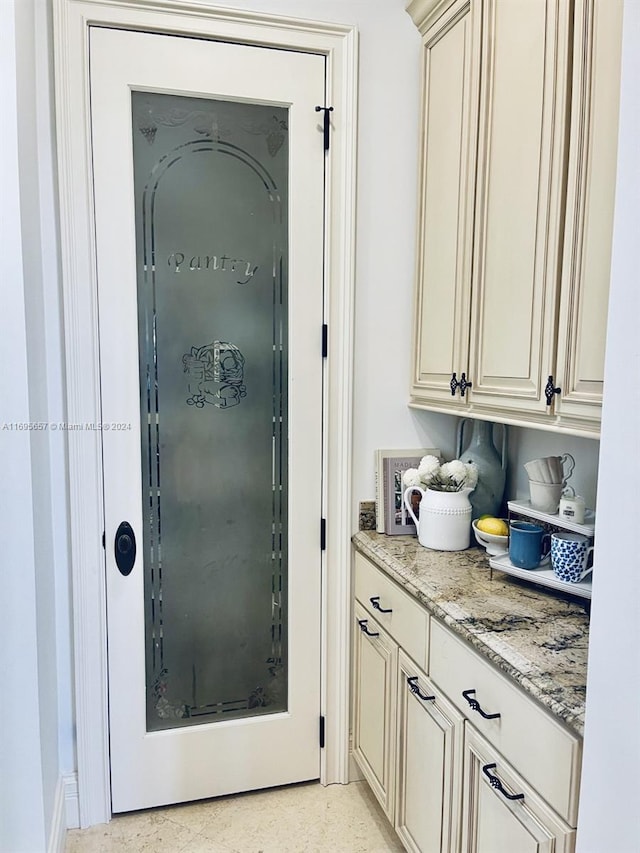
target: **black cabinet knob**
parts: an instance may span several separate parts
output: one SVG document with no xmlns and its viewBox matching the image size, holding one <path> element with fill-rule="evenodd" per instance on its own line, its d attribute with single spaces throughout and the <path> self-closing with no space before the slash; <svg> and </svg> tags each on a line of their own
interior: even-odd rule
<svg viewBox="0 0 640 853">
<path fill-rule="evenodd" d="M 116 563 L 120 573 L 124 576 L 128 576 L 134 567 L 136 555 L 136 541 L 133 529 L 128 522 L 122 521 L 116 532 L 114 544 L 114 551 Z"/>
</svg>

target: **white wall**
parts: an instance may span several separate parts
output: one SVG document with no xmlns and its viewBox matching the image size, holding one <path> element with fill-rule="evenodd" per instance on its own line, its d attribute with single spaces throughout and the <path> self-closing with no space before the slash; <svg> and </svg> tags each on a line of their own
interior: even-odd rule
<svg viewBox="0 0 640 853">
<path fill-rule="evenodd" d="M 39 687 L 40 663 L 44 650 L 40 643 L 36 560 L 34 550 L 35 527 L 32 482 L 33 460 L 30 434 L 11 427 L 30 420 L 28 388 L 28 345 L 25 313 L 26 283 L 22 238 L 25 222 L 18 177 L 20 137 L 18 123 L 16 34 L 19 28 L 14 0 L 0 4 L 0 101 L 3 105 L 2 148 L 0 159 L 0 198 L 2 202 L 2 233 L 5 256 L 3 265 L 2 308 L 0 312 L 0 412 L 0 495 L 2 502 L 0 517 L 0 540 L 2 544 L 2 610 L 0 622 L 0 666 L 3 700 L 0 707 L 0 850 L 14 852 L 43 850 L 45 846 L 47 785 L 44 780 L 43 765 L 47 763 L 51 746 L 49 733 L 41 734 L 42 697 Z"/>
<path fill-rule="evenodd" d="M 588 507 L 595 508 L 597 501 L 597 474 L 600 442 L 593 439 L 559 435 L 538 430 L 509 427 L 509 466 L 505 494 L 510 499 L 529 499 L 528 477 L 523 463 L 541 456 L 560 455 L 567 452 L 571 454 L 575 461 L 575 468 L 569 483 L 577 493 L 583 496 Z"/>
<path fill-rule="evenodd" d="M 74 770 L 70 636 L 68 598 L 67 521 L 66 479 L 63 440 L 46 428 L 37 431 L 21 430 L 16 426 L 63 420 L 62 345 L 59 305 L 58 259 L 50 93 L 51 88 L 49 7 L 46 0 L 4 0 L 0 5 L 2 48 L 0 55 L 3 106 L 0 209 L 4 252 L 0 343 L 3 367 L 0 382 L 0 536 L 2 543 L 2 619 L 0 623 L 0 667 L 3 699 L 0 716 L 0 851 L 39 853 L 59 841 L 64 819 L 61 772 Z"/>
<path fill-rule="evenodd" d="M 34 317 L 32 338 L 38 339 L 38 362 L 40 366 L 40 386 L 37 396 L 32 394 L 33 405 L 38 407 L 31 415 L 49 423 L 66 422 L 61 282 L 58 239 L 57 192 L 54 137 L 55 133 L 52 62 L 52 12 L 49 0 L 19 0 L 23 6 L 32 5 L 35 48 L 33 58 L 33 97 L 35 101 L 35 114 L 29 130 L 33 135 L 36 150 L 37 170 L 28 158 L 23 172 L 33 168 L 32 218 L 37 224 L 38 243 L 34 243 L 30 232 L 30 250 L 38 259 L 37 278 L 39 285 L 33 298 Z M 47 483 L 47 497 L 50 516 L 46 545 L 48 561 L 55 583 L 51 592 L 55 599 L 56 625 L 56 673 L 58 690 L 59 758 L 61 773 L 70 774 L 75 767 L 73 706 L 69 561 L 67 457 L 64 432 L 48 430 L 42 450 L 39 471 Z"/>
<path fill-rule="evenodd" d="M 456 418 L 412 411 L 407 408 L 415 241 L 420 38 L 400 0 L 226 0 L 225 6 L 355 24 L 360 32 L 359 162 L 355 340 L 354 501 L 373 498 L 373 451 L 378 446 L 438 445 L 447 456 L 454 453 Z M 626 813 L 629 800 L 638 795 L 638 751 L 620 745 L 621 740 L 631 741 L 640 721 L 639 701 L 632 693 L 638 682 L 637 636 L 638 592 L 632 545 L 613 526 L 618 501 L 613 489 L 626 488 L 626 506 L 638 505 L 632 486 L 614 478 L 621 458 L 634 459 L 632 419 L 637 420 L 637 334 L 630 324 L 639 314 L 627 310 L 635 293 L 631 278 L 638 207 L 637 165 L 625 161 L 626 191 L 619 198 L 604 434 L 602 445 L 598 534 L 601 550 L 612 555 L 609 573 L 596 587 L 593 619 L 580 853 L 630 853 L 640 833 Z M 47 418 L 64 421 L 62 402 L 61 341 L 53 201 L 52 146 L 48 113 L 51 79 L 47 25 L 50 0 L 1 0 L 2 34 L 12 36 L 13 9 L 24 2 L 34 9 L 35 34 L 22 33 L 18 60 L 10 44 L 0 52 L 3 117 L 3 176 L 9 180 L 11 193 L 0 196 L 4 246 L 11 246 L 3 267 L 3 290 L 11 299 L 0 316 L 3 363 L 12 367 L 0 373 L 0 419 L 31 419 L 30 406 L 45 407 Z M 3 601 L 12 601 L 13 613 L 1 626 L 0 656 L 9 652 L 8 680 L 3 683 L 3 694 L 22 698 L 19 705 L 2 703 L 0 722 L 0 786 L 4 784 L 6 762 L 14 760 L 13 734 L 33 729 L 25 749 L 35 751 L 28 773 L 47 787 L 50 776 L 35 738 L 40 728 L 40 703 L 45 697 L 58 708 L 59 772 L 74 770 L 64 451 L 51 437 L 47 447 L 34 446 L 22 436 L 6 443 L 0 431 L 2 465 L 0 526 L 4 543 L 2 568 L 20 566 L 3 580 Z M 527 430 L 510 430 L 512 497 L 523 489 L 522 461 L 542 453 L 573 452 L 578 463 L 576 484 L 588 500 L 594 495 L 599 443 Z M 35 79 L 20 107 L 20 126 L 36 128 L 36 152 L 21 151 L 23 191 L 29 217 L 21 222 L 33 265 L 27 281 L 21 261 L 19 224 L 20 202 L 16 182 L 18 111 L 15 101 L 16 68 L 25 86 L 33 73 L 23 63 L 36 62 Z M 630 88 L 639 73 L 638 0 L 627 0 L 625 85 Z M 640 130 L 629 92 L 623 99 L 622 153 L 629 160 Z M 19 529 L 27 541 L 38 516 L 44 520 L 50 560 L 41 549 L 31 554 L 11 532 Z M 57 666 L 58 696 L 51 696 L 51 672 L 36 689 L 26 673 L 39 665 Z M 19 783 L 8 800 L 0 787 L 3 815 L 7 804 L 16 802 L 15 821 L 31 803 Z M 601 842 L 611 814 L 616 816 L 621 847 Z M 41 393 L 30 401 L 27 391 L 28 368 Z M 49 494 L 33 499 L 31 471 Z M 623 715 L 614 728 L 609 722 L 613 701 Z M 55 597 L 55 636 L 51 636 L 50 595 Z M 51 759 L 50 734 L 46 734 L 45 763 Z M 32 168 L 38 176 L 35 190 L 25 169 Z M 36 602 L 36 578 L 46 601 Z M 617 397 L 623 374 L 631 379 Z"/>
<path fill-rule="evenodd" d="M 640 505 L 640 344 L 637 325 L 640 317 L 639 275 L 640 265 L 640 148 L 640 4 L 635 0 L 625 0 L 624 13 L 620 138 L 605 382 L 605 406 L 602 429 L 599 477 L 599 510 L 595 528 L 599 552 L 599 571 L 595 573 L 590 634 L 584 759 L 577 853 L 636 853 L 640 848 L 640 603 L 640 567 L 638 555 L 638 509 Z"/>
</svg>

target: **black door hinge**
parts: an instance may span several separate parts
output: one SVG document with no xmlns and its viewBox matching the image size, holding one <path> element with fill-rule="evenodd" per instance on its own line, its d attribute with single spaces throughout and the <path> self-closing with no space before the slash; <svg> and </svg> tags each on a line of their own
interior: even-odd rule
<svg viewBox="0 0 640 853">
<path fill-rule="evenodd" d="M 106 544 L 105 531 L 103 531 L 102 538 L 102 546 L 106 551 Z"/>
<path fill-rule="evenodd" d="M 320 527 L 320 544 L 321 550 L 326 550 L 326 519 L 322 517 Z"/>
<path fill-rule="evenodd" d="M 324 141 L 324 150 L 328 152 L 330 145 L 330 113 L 335 108 L 331 107 L 321 106 L 315 106 L 315 112 L 324 111 L 323 123 Z"/>
<path fill-rule="evenodd" d="M 325 717 L 321 715 L 319 719 L 319 742 L 320 748 L 325 748 Z"/>
<path fill-rule="evenodd" d="M 322 357 L 326 358 L 328 354 L 328 325 L 323 323 L 322 330 Z"/>
</svg>

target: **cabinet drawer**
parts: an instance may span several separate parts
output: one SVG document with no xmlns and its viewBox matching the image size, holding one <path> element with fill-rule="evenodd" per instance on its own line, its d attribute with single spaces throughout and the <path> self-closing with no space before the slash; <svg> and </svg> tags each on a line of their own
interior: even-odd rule
<svg viewBox="0 0 640 853">
<path fill-rule="evenodd" d="M 581 739 L 567 730 L 528 696 L 447 629 L 432 619 L 430 631 L 430 657 L 429 674 L 432 679 L 485 737 L 571 826 L 576 826 L 581 755 Z M 499 714 L 496 718 L 487 719 L 464 698 L 463 691 L 488 715 Z"/>
<path fill-rule="evenodd" d="M 421 605 L 360 554 L 355 553 L 355 595 L 362 606 L 394 639 L 420 667 L 426 668 L 428 643 L 428 613 Z"/>
</svg>

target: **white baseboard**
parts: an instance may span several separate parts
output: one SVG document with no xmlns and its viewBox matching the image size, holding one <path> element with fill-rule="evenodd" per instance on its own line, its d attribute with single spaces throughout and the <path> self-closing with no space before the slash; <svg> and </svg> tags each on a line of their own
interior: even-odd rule
<svg viewBox="0 0 640 853">
<path fill-rule="evenodd" d="M 78 789 L 77 773 L 74 772 L 63 776 L 62 781 L 64 789 L 65 824 L 67 829 L 80 828 L 80 819 Z"/>
<path fill-rule="evenodd" d="M 53 811 L 49 834 L 47 853 L 64 853 L 66 842 L 66 830 L 80 827 L 77 773 L 71 773 L 59 776 L 55 794 Z"/>
<path fill-rule="evenodd" d="M 56 787 L 53 811 L 49 834 L 47 853 L 64 853 L 66 838 L 65 794 L 63 777 L 59 777 Z"/>
</svg>

